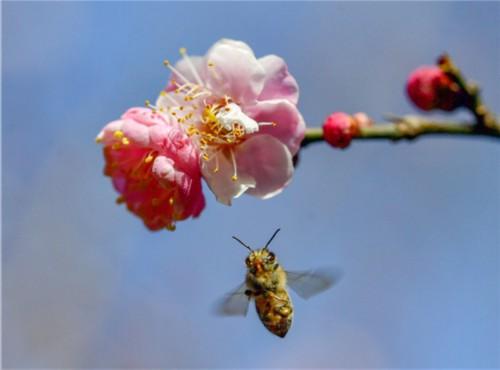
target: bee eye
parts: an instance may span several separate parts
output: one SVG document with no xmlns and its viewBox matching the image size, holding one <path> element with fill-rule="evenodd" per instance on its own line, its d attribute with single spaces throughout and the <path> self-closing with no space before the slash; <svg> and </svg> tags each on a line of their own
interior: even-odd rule
<svg viewBox="0 0 500 370">
<path fill-rule="evenodd" d="M 270 262 L 273 262 L 275 259 L 275 254 L 273 252 L 269 252 L 268 257 L 267 257 Z"/>
<path fill-rule="evenodd" d="M 248 256 L 245 261 L 246 265 L 249 266 L 250 266 L 250 259 Z"/>
</svg>

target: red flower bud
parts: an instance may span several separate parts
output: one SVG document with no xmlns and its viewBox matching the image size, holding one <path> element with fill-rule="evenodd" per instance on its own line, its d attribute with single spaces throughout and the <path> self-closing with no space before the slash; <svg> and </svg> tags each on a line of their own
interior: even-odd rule
<svg viewBox="0 0 500 370">
<path fill-rule="evenodd" d="M 328 116 L 325 121 L 323 125 L 323 132 L 324 138 L 328 143 L 334 147 L 339 148 L 345 148 L 349 145 L 351 141 L 353 136 L 357 134 L 359 130 L 356 123 L 351 116 L 345 113 L 341 112 L 337 112 Z"/>
<path fill-rule="evenodd" d="M 439 109 L 447 111 L 451 111 L 463 104 L 463 95 L 458 85 L 445 73 L 438 66 L 422 66 L 413 71 L 408 78 L 406 89 L 410 100 L 418 107 L 423 110 L 427 111 L 435 109 Z"/>
</svg>

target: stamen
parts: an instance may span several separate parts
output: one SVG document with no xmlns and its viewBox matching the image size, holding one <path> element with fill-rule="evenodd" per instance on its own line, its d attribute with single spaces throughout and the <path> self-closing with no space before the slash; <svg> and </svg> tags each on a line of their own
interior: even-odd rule
<svg viewBox="0 0 500 370">
<path fill-rule="evenodd" d="M 191 82 L 174 67 L 172 66 L 168 60 L 164 60 L 164 66 L 165 66 L 171 70 L 174 73 L 182 79 L 180 80 L 184 80 L 182 81 L 187 84 Z"/>
<path fill-rule="evenodd" d="M 273 126 L 273 127 L 277 126 L 277 123 L 273 122 L 261 122 L 257 124 L 260 126 Z"/>
<path fill-rule="evenodd" d="M 216 79 L 220 81 L 220 75 L 216 72 L 215 67 L 216 67 L 214 63 L 210 61 L 208 61 L 207 65 L 209 68 L 210 73 L 212 73 L 212 74 Z"/>
<path fill-rule="evenodd" d="M 118 204 L 121 204 L 125 202 L 125 198 L 121 195 L 117 197 L 115 201 L 117 205 Z"/>
<path fill-rule="evenodd" d="M 123 138 L 124 134 L 123 131 L 119 130 L 115 130 L 113 134 L 114 138 L 119 139 Z"/>
<path fill-rule="evenodd" d="M 178 104 L 178 102 L 170 96 L 170 94 L 163 90 L 160 92 L 160 96 L 164 97 L 170 101 L 174 106 L 177 106 Z"/>
<path fill-rule="evenodd" d="M 185 48 L 181 48 L 179 51 L 183 58 L 186 62 L 191 72 L 195 78 L 196 81 L 199 85 L 204 86 L 204 85 L 194 65 L 191 60 L 187 54 L 187 50 Z"/>
<path fill-rule="evenodd" d="M 237 172 L 237 168 L 236 161 L 234 153 L 232 149 L 230 149 L 230 153 L 233 167 L 233 176 L 231 177 L 232 181 L 237 181 L 238 179 Z"/>
<path fill-rule="evenodd" d="M 219 170 L 219 159 L 217 153 L 215 155 L 215 167 L 213 171 L 215 173 L 217 173 Z"/>
</svg>

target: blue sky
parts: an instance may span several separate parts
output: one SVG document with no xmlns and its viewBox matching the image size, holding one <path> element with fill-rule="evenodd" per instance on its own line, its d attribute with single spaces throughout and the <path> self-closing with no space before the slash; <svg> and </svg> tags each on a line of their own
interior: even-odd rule
<svg viewBox="0 0 500 370">
<path fill-rule="evenodd" d="M 363 110 L 380 121 L 384 113 L 416 113 L 404 96 L 404 83 L 409 71 L 422 64 L 431 64 L 440 53 L 448 51 L 468 76 L 481 83 L 486 103 L 496 112 L 500 112 L 499 53 L 500 3 L 435 2 L 431 3 L 257 2 L 150 3 L 116 2 L 8 2 L 2 4 L 3 66 L 2 74 L 3 238 L 3 358 L 5 367 L 86 367 L 90 368 L 161 367 L 500 367 L 499 210 L 499 146 L 491 140 L 472 138 L 425 138 L 412 143 L 356 142 L 346 151 L 335 151 L 321 143 L 304 149 L 292 184 L 280 195 L 264 202 L 244 195 L 230 208 L 217 203 L 207 189 L 207 208 L 199 219 L 180 223 L 176 232 L 149 233 L 138 219 L 114 203 L 115 195 L 108 178 L 102 177 L 103 157 L 93 139 L 102 126 L 128 109 L 156 96 L 168 78 L 162 59 L 176 59 L 179 47 L 187 47 L 191 54 L 201 54 L 222 37 L 245 40 L 259 57 L 273 52 L 286 60 L 301 89 L 299 108 L 310 126 L 319 126 L 326 115 L 339 109 L 351 113 Z M 344 270 L 343 281 L 333 289 L 307 302 L 293 295 L 296 320 L 284 341 L 267 333 L 252 310 L 245 319 L 215 317 L 212 312 L 214 302 L 243 280 L 245 251 L 230 238 L 235 234 L 254 247 L 264 243 L 277 226 L 282 228 L 272 247 L 288 270 L 332 265 Z M 468 119 L 466 112 L 458 112 L 455 119 Z"/>
</svg>

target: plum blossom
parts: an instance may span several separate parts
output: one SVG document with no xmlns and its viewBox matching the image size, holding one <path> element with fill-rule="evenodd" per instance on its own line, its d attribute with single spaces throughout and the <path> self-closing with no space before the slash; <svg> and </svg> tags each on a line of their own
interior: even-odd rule
<svg viewBox="0 0 500 370">
<path fill-rule="evenodd" d="M 212 46 L 204 57 L 189 57 L 185 49 L 181 49 L 182 58 L 174 67 L 166 60 L 165 65 L 172 70 L 172 77 L 166 89 L 161 92 L 153 108 L 176 120 L 199 148 L 202 175 L 219 202 L 230 206 L 232 199 L 245 193 L 265 199 L 278 194 L 291 180 L 294 171 L 292 158 L 298 151 L 305 132 L 305 123 L 297 108 L 298 94 L 298 85 L 288 71 L 286 63 L 277 55 L 270 55 L 257 59 L 248 45 L 240 41 L 222 39 Z"/>
<path fill-rule="evenodd" d="M 206 205 L 202 191 L 198 149 L 178 124 L 167 115 L 144 108 L 131 108 L 118 120 L 108 123 L 99 134 L 96 140 L 104 145 L 105 168 L 104 174 L 111 177 L 114 187 L 120 195 L 116 203 L 125 203 L 130 211 L 140 217 L 150 230 L 159 230 L 163 228 L 174 231 L 176 222 L 191 217 L 197 217 Z"/>
</svg>

